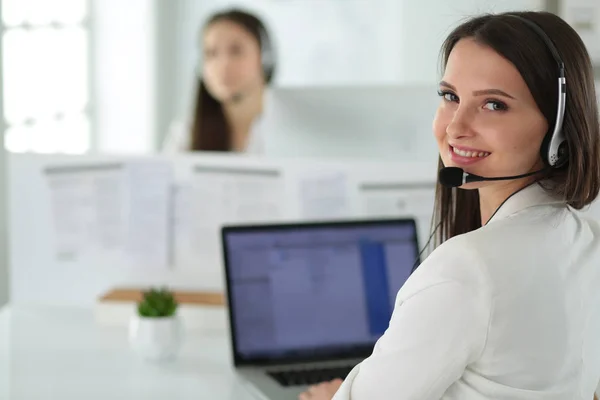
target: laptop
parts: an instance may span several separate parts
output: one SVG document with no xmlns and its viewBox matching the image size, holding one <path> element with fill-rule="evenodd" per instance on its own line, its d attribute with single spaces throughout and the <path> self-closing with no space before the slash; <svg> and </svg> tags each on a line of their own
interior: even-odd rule
<svg viewBox="0 0 600 400">
<path fill-rule="evenodd" d="M 223 227 L 221 231 L 234 368 L 263 398 L 275 400 L 295 399 L 312 384 L 337 378 L 345 378 L 352 368 L 371 354 L 375 343 L 388 327 L 397 292 L 420 262 L 415 219 L 386 219 L 277 224 Z"/>
</svg>

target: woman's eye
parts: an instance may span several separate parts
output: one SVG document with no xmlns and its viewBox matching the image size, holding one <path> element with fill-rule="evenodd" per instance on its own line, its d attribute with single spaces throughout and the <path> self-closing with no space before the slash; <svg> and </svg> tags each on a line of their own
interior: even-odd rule
<svg viewBox="0 0 600 400">
<path fill-rule="evenodd" d="M 487 101 L 484 107 L 489 110 L 492 111 L 504 111 L 508 108 L 506 104 L 502 102 L 498 101 Z"/>
<path fill-rule="evenodd" d="M 439 96 L 444 98 L 444 100 L 451 102 L 458 102 L 458 95 L 457 97 L 454 93 L 446 91 L 439 91 L 438 94 Z"/>
<path fill-rule="evenodd" d="M 206 59 L 215 58 L 217 54 L 217 51 L 213 49 L 208 49 L 204 52 L 204 56 Z"/>
<path fill-rule="evenodd" d="M 233 45 L 230 49 L 230 54 L 234 55 L 235 56 L 239 56 L 243 54 L 244 52 L 244 48 L 243 50 L 242 46 L 235 44 L 237 45 Z"/>
</svg>

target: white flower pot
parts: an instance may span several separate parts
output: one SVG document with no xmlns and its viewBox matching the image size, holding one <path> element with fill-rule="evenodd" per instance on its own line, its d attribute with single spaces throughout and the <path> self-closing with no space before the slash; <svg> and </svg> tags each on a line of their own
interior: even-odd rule
<svg viewBox="0 0 600 400">
<path fill-rule="evenodd" d="M 178 316 L 153 318 L 151 317 L 142 317 L 136 315 L 131 318 L 129 326 L 129 340 L 132 347 L 142 358 L 149 360 L 166 360 L 175 358 L 181 346 L 183 339 L 183 329 L 181 320 Z"/>
</svg>

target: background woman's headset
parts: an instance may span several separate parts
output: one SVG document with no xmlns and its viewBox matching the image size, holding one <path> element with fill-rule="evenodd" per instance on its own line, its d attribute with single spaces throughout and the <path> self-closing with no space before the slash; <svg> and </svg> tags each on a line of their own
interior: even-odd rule
<svg viewBox="0 0 600 400">
<path fill-rule="evenodd" d="M 261 57 L 261 62 L 265 81 L 268 85 L 273 78 L 276 62 L 275 50 L 272 42 L 264 26 L 260 23 L 259 30 Z"/>
</svg>

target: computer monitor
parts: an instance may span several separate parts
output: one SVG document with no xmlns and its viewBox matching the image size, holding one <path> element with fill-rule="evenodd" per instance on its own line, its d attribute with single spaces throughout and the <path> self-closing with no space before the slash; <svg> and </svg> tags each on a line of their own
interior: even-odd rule
<svg viewBox="0 0 600 400">
<path fill-rule="evenodd" d="M 419 247 L 414 219 L 390 219 L 386 220 L 351 221 L 232 227 L 223 227 L 222 236 L 233 350 L 235 365 L 290 362 L 326 359 L 334 357 L 348 358 L 365 357 L 371 352 L 375 343 L 388 326 L 397 293 L 419 262 Z"/>
<path fill-rule="evenodd" d="M 264 138 L 265 155 L 274 157 L 345 158 L 368 160 L 421 161 L 431 159 L 432 163 L 436 162 L 438 153 L 432 130 L 432 122 L 440 100 L 434 84 L 372 87 L 327 87 L 273 88 L 268 92 L 265 109 L 261 122 L 261 134 Z"/>
</svg>

